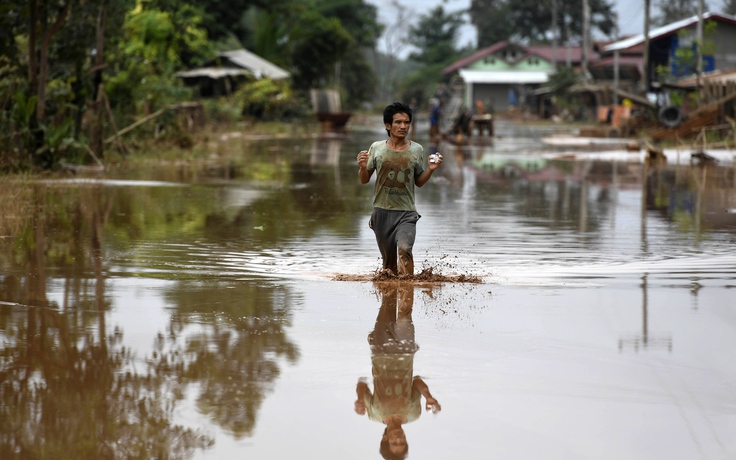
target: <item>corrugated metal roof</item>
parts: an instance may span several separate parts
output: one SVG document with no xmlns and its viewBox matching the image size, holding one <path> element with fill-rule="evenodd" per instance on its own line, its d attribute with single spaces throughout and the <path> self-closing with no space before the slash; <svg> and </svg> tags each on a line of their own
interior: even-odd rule
<svg viewBox="0 0 736 460">
<path fill-rule="evenodd" d="M 525 47 L 530 54 L 534 54 L 550 62 L 561 63 L 565 63 L 569 57 L 570 60 L 573 64 L 582 62 L 583 47 L 575 46 L 558 45 L 554 53 L 551 45 L 531 45 Z M 588 52 L 588 58 L 590 62 L 598 59 L 598 54 L 594 49 L 590 48 Z"/>
<path fill-rule="evenodd" d="M 459 60 L 442 70 L 442 74 L 449 74 L 475 62 L 493 53 L 510 45 L 510 42 L 506 41 L 502 41 L 491 46 L 481 49 L 470 56 Z"/>
<path fill-rule="evenodd" d="M 546 83 L 549 78 L 548 73 L 541 71 L 532 72 L 528 71 L 505 71 L 488 71 L 468 70 L 460 69 L 459 74 L 464 82 L 473 84 L 480 83 L 509 84 L 535 84 Z"/>
<path fill-rule="evenodd" d="M 698 22 L 698 15 L 650 30 L 648 34 L 650 40 L 660 38 L 674 33 L 684 28 L 690 27 Z M 608 52 L 624 50 L 641 44 L 646 40 L 643 33 L 615 43 L 605 47 L 604 51 Z M 703 14 L 703 20 L 714 19 L 736 24 L 736 17 L 723 14 L 707 12 Z"/>
<path fill-rule="evenodd" d="M 232 63 L 249 71 L 257 78 L 267 77 L 276 80 L 290 77 L 290 73 L 274 64 L 245 49 L 222 52 L 218 53 L 218 57 L 223 57 L 227 59 Z"/>
<path fill-rule="evenodd" d="M 472 64 L 507 47 L 512 47 L 517 48 L 523 51 L 521 59 L 531 54 L 541 58 L 549 62 L 564 63 L 569 59 L 574 64 L 579 63 L 582 59 L 582 48 L 578 46 L 569 47 L 564 45 L 559 45 L 554 53 L 551 45 L 530 45 L 530 46 L 518 44 L 507 41 L 503 41 L 482 49 L 467 57 L 457 61 L 443 69 L 442 73 L 446 75 L 459 70 Z M 597 59 L 598 55 L 592 48 L 589 52 L 589 56 L 591 60 Z"/>
</svg>

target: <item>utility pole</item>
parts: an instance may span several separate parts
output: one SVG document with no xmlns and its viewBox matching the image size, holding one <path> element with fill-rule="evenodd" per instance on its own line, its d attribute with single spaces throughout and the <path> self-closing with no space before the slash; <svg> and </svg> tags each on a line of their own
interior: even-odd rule
<svg viewBox="0 0 736 460">
<path fill-rule="evenodd" d="M 703 69 L 703 57 L 702 53 L 703 37 L 703 0 L 698 0 L 698 7 L 697 12 L 698 16 L 697 31 L 697 38 L 696 36 L 697 44 L 697 70 L 698 76 L 702 73 Z"/>
<path fill-rule="evenodd" d="M 698 0 L 698 9 L 697 38 L 697 57 L 696 80 L 698 99 L 699 102 L 701 99 L 701 76 L 703 72 L 703 55 L 702 51 L 703 43 L 703 0 Z"/>
<path fill-rule="evenodd" d="M 553 34 L 552 41 L 552 64 L 556 72 L 557 66 L 557 54 L 558 36 L 557 13 L 557 0 L 552 0 L 552 30 Z"/>
<path fill-rule="evenodd" d="M 566 20 L 565 24 L 566 32 L 566 38 L 565 36 L 566 42 L 566 67 L 571 67 L 571 63 L 572 59 L 571 56 L 571 52 L 570 29 L 569 24 Z"/>
<path fill-rule="evenodd" d="M 588 54 L 590 46 L 590 11 L 589 0 L 583 0 L 583 32 L 582 55 L 582 66 L 583 76 L 585 81 L 589 80 L 588 63 L 589 58 Z"/>
<path fill-rule="evenodd" d="M 643 72 L 641 86 L 642 93 L 647 94 L 649 87 L 649 39 L 650 17 L 650 8 L 651 0 L 645 0 L 644 13 L 644 43 L 643 66 Z"/>
<path fill-rule="evenodd" d="M 617 48 L 614 52 L 614 81 L 613 104 L 618 105 L 619 101 L 619 97 L 618 92 L 620 83 L 620 79 L 619 72 L 620 74 L 619 61 L 619 51 Z M 618 13 L 615 13 L 614 37 L 616 42 L 620 41 L 619 40 L 619 32 L 618 17 Z"/>
</svg>

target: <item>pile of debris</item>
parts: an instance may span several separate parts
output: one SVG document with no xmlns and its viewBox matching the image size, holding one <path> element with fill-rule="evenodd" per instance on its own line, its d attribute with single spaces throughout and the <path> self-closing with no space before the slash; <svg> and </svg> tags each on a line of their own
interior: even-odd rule
<svg viewBox="0 0 736 460">
<path fill-rule="evenodd" d="M 684 139 L 700 135 L 704 130 L 711 129 L 726 130 L 733 129 L 734 125 L 734 119 L 725 115 L 724 106 L 734 100 L 736 100 L 736 90 L 728 95 L 704 105 L 686 114 L 681 115 L 679 119 L 675 118 L 676 122 L 663 122 L 664 126 L 651 133 L 653 139 L 657 140 L 670 139 Z M 666 113 L 663 109 L 660 113 L 665 120 L 673 120 L 672 116 L 668 119 Z M 671 113 L 675 111 L 673 107 L 669 107 Z M 728 123 L 721 123 L 725 120 Z"/>
</svg>

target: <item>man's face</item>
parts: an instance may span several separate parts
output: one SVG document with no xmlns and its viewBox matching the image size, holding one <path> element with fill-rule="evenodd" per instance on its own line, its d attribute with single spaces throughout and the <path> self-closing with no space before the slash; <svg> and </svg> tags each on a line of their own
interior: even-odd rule
<svg viewBox="0 0 736 460">
<path fill-rule="evenodd" d="M 391 452 L 395 454 L 401 454 L 405 453 L 408 449 L 408 445 L 404 431 L 400 428 L 397 429 L 389 430 L 387 434 L 389 440 L 389 444 Z"/>
<path fill-rule="evenodd" d="M 386 128 L 390 133 L 391 138 L 406 138 L 410 128 L 410 120 L 408 114 L 404 113 L 398 113 L 393 115 L 393 120 L 391 124 L 386 124 Z"/>
</svg>

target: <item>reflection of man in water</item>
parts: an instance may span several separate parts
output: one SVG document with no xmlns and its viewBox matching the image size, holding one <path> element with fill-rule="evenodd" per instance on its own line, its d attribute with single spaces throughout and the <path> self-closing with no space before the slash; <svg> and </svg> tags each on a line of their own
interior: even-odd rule
<svg viewBox="0 0 736 460">
<path fill-rule="evenodd" d="M 368 336 L 372 354 L 373 393 L 363 378 L 357 383 L 356 392 L 355 411 L 360 415 L 367 414 L 372 421 L 384 423 L 386 427 L 380 445 L 380 451 L 385 459 L 405 459 L 408 454 L 408 445 L 402 425 L 415 420 L 421 415 L 421 395 L 426 399 L 426 411 L 432 410 L 434 414 L 441 410 L 441 406 L 431 394 L 428 387 L 420 377 L 413 375 L 413 359 L 418 347 L 414 340 L 414 328 L 411 316 L 413 304 L 413 286 L 385 287 L 382 290 L 382 301 L 374 329 Z"/>
</svg>

